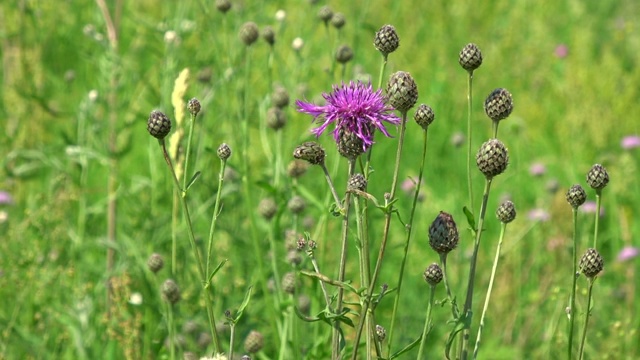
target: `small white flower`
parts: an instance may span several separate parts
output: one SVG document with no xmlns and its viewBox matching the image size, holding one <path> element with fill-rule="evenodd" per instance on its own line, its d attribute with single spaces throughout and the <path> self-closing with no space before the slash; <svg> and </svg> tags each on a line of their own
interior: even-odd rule
<svg viewBox="0 0 640 360">
<path fill-rule="evenodd" d="M 135 292 L 131 294 L 129 299 L 129 303 L 133 305 L 141 305 L 143 301 L 143 297 L 141 293 L 137 292 Z"/>
<path fill-rule="evenodd" d="M 172 30 L 167 30 L 164 35 L 164 39 L 165 43 L 170 44 L 176 43 L 180 40 L 179 39 L 177 32 Z"/>
<path fill-rule="evenodd" d="M 91 102 L 95 102 L 98 98 L 99 94 L 97 90 L 96 89 L 92 89 L 88 94 L 88 98 Z"/>
<path fill-rule="evenodd" d="M 284 21 L 286 17 L 286 13 L 284 10 L 280 9 L 275 14 L 275 19 L 280 22 Z"/>
<path fill-rule="evenodd" d="M 293 40 L 292 45 L 292 46 L 295 51 L 299 51 L 303 48 L 304 44 L 304 40 L 302 38 L 298 37 L 297 37 Z"/>
</svg>

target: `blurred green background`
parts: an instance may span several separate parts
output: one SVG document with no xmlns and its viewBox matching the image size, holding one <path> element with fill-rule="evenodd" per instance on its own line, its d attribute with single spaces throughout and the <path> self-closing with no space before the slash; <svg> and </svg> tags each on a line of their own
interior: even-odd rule
<svg viewBox="0 0 640 360">
<path fill-rule="evenodd" d="M 576 182 L 586 187 L 585 174 L 595 162 L 605 165 L 612 180 L 604 192 L 598 249 L 605 258 L 605 270 L 596 283 L 587 348 L 588 359 L 633 359 L 640 356 L 637 274 L 640 270 L 638 258 L 619 259 L 621 250 L 638 247 L 640 188 L 638 183 L 639 149 L 622 147 L 623 137 L 640 135 L 640 4 L 636 1 L 369 1 L 312 3 L 308 1 L 237 1 L 226 15 L 216 10 L 213 1 L 113 1 L 108 4 L 116 26 L 117 48 L 110 41 L 104 16 L 96 2 L 79 0 L 47 2 L 11 0 L 0 4 L 0 33 L 2 60 L 0 99 L 0 153 L 3 159 L 0 186 L 13 200 L 0 206 L 0 359 L 162 358 L 168 355 L 162 343 L 166 334 L 158 291 L 160 280 L 146 270 L 146 258 L 154 251 L 168 256 L 171 242 L 172 183 L 156 141 L 144 129 L 149 112 L 156 108 L 176 117 L 170 98 L 179 72 L 188 67 L 190 76 L 184 99 L 199 98 L 204 109 L 197 121 L 192 169 L 203 171 L 191 198 L 197 231 L 206 236 L 220 166 L 214 150 L 224 141 L 237 150 L 241 145 L 237 130 L 241 121 L 249 121 L 253 205 L 270 192 L 273 153 L 281 151 L 287 163 L 294 146 L 310 139 L 310 117 L 289 108 L 282 149 L 274 149 L 272 134 L 263 126 L 273 84 L 285 86 L 293 100 L 317 101 L 333 84 L 370 75 L 375 87 L 382 58 L 372 45 L 373 34 L 384 24 L 394 24 L 400 37 L 400 48 L 390 55 L 384 81 L 394 70 L 410 71 L 419 86 L 419 102 L 431 105 L 437 116 L 430 130 L 423 202 L 419 204 L 401 304 L 399 346 L 419 336 L 428 295 L 421 271 L 438 257 L 428 246 L 427 228 L 440 209 L 454 214 L 462 235 L 461 244 L 449 263 L 454 291 L 462 300 L 471 241 L 461 208 L 466 205 L 466 149 L 453 143 L 466 129 L 467 73 L 457 64 L 461 47 L 472 41 L 481 48 L 485 61 L 474 74 L 473 149 L 489 138 L 491 124 L 481 108 L 485 97 L 496 87 L 505 87 L 514 95 L 515 111 L 500 125 L 500 137 L 510 150 L 510 168 L 494 181 L 478 273 L 479 289 L 486 289 L 499 227 L 492 214 L 502 198 L 513 199 L 519 216 L 509 227 L 486 326 L 481 359 L 557 358 L 566 354 L 565 312 L 571 280 L 571 210 L 564 198 L 566 190 Z M 239 305 L 249 284 L 255 282 L 253 256 L 279 256 L 283 254 L 252 254 L 243 199 L 238 192 L 239 180 L 227 181 L 216 247 L 216 258 L 231 260 L 216 278 L 219 313 Z M 178 320 L 206 324 L 186 235 L 182 235 L 179 251 L 184 303 Z M 396 141 L 379 137 L 374 152 L 374 178 L 369 191 L 380 198 L 390 185 Z M 269 45 L 261 39 L 248 50 L 237 37 L 240 26 L 249 20 L 277 30 L 272 60 Z M 417 176 L 422 138 L 412 122 L 405 145 L 400 179 Z M 401 225 L 395 223 L 380 282 L 395 282 L 404 237 Z M 434 309 L 435 327 L 429 343 L 431 358 L 440 358 L 449 329 L 447 307 Z M 271 320 L 263 317 L 264 298 L 257 294 L 241 324 L 243 337 L 253 327 L 267 327 Z M 311 168 L 299 182 L 315 200 L 325 197 L 326 186 L 320 169 Z M 346 25 L 339 31 L 318 21 L 317 12 L 323 4 L 346 15 Z M 593 213 L 580 212 L 581 254 L 593 237 Z M 343 43 L 352 47 L 355 55 L 341 78 L 341 67 L 332 60 L 336 48 Z M 347 169 L 328 136 L 318 140 L 328 149 L 328 168 Z M 115 243 L 108 234 L 109 185 L 117 198 Z M 317 222 L 327 211 L 312 201 L 305 214 Z M 386 322 L 393 300 L 380 304 L 378 321 Z M 107 306 L 105 283 L 111 276 L 115 302 Z M 400 213 L 408 214 L 411 196 L 400 193 Z M 338 234 L 339 221 L 331 218 L 323 234 Z M 106 249 L 114 249 L 114 268 L 107 274 Z M 235 152 L 228 166 L 240 171 L 240 152 Z M 478 321 L 484 290 L 479 290 L 474 321 Z M 483 177 L 474 173 L 475 192 L 479 197 Z M 298 37 L 305 42 L 301 50 L 293 51 L 291 42 Z M 331 253 L 332 239 L 327 235 L 321 248 Z M 372 218 L 373 239 L 383 225 Z M 130 302 L 133 293 L 143 296 L 142 306 Z M 279 192 L 280 208 L 286 210 L 286 192 Z M 344 183 L 346 170 L 339 170 L 335 183 Z M 322 258 L 328 270 L 338 259 Z M 268 226 L 261 221 L 258 235 L 266 235 Z M 286 13 L 284 20 L 275 19 L 279 9 Z M 586 291 L 586 282 L 581 279 L 579 293 Z M 588 189 L 589 200 L 595 200 L 595 191 Z"/>
</svg>

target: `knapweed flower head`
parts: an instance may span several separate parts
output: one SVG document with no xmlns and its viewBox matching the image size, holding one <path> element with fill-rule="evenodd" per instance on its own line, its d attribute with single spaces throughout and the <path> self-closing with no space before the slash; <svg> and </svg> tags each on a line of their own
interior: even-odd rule
<svg viewBox="0 0 640 360">
<path fill-rule="evenodd" d="M 391 112 L 395 109 L 385 103 L 381 90 L 374 91 L 371 84 L 365 84 L 359 81 L 352 82 L 348 84 L 334 85 L 332 93 L 324 93 L 323 97 L 326 101 L 326 105 L 322 106 L 297 100 L 296 104 L 299 111 L 314 116 L 314 121 L 322 124 L 311 132 L 319 137 L 331 124 L 335 125 L 332 134 L 337 144 L 340 140 L 340 133 L 354 133 L 362 142 L 364 152 L 373 144 L 373 134 L 375 129 L 380 130 L 386 137 L 391 137 L 384 124 L 385 122 L 395 125 L 400 124 L 400 118 Z"/>
</svg>

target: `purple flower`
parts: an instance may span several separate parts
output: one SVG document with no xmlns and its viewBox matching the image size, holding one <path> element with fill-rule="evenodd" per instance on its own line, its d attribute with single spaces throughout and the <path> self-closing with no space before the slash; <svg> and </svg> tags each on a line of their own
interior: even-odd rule
<svg viewBox="0 0 640 360">
<path fill-rule="evenodd" d="M 558 44 L 560 45 L 557 45 L 554 52 L 556 57 L 561 58 L 566 58 L 568 55 L 569 50 L 567 45 L 563 44 Z"/>
<path fill-rule="evenodd" d="M 621 147 L 628 150 L 640 147 L 640 136 L 635 135 L 631 135 L 629 136 L 625 136 L 621 141 Z"/>
<path fill-rule="evenodd" d="M 579 209 L 580 211 L 586 214 L 592 214 L 596 212 L 597 210 L 597 205 L 595 201 L 593 201 L 587 200 Z M 601 206 L 600 211 L 600 217 L 603 217 L 605 213 L 604 208 L 605 207 Z"/>
<path fill-rule="evenodd" d="M 625 261 L 632 259 L 640 255 L 640 249 L 630 246 L 626 246 L 618 253 L 617 260 L 622 262 Z"/>
<path fill-rule="evenodd" d="M 347 84 L 334 85 L 332 93 L 323 93 L 323 97 L 326 101 L 326 105 L 322 106 L 297 100 L 298 111 L 314 116 L 314 122 L 322 124 L 311 132 L 319 137 L 332 122 L 335 126 L 332 132 L 335 141 L 338 142 L 341 130 L 345 130 L 354 134 L 363 141 L 363 150 L 366 151 L 373 143 L 373 133 L 376 128 L 386 136 L 391 137 L 384 125 L 384 121 L 394 125 L 400 124 L 400 119 L 392 112 L 394 108 L 386 104 L 381 90 L 373 91 L 371 83 L 367 85 L 359 81 Z"/>
<path fill-rule="evenodd" d="M 545 222 L 549 220 L 550 218 L 550 214 L 546 211 L 545 210 L 540 208 L 535 208 L 537 209 L 530 210 L 527 215 L 528 218 L 533 221 Z"/>
<path fill-rule="evenodd" d="M 13 200 L 11 196 L 8 192 L 2 191 L 0 191 L 0 205 L 9 205 L 13 204 Z"/>
<path fill-rule="evenodd" d="M 533 176 L 541 176 L 545 174 L 546 172 L 546 166 L 542 163 L 537 162 L 532 164 L 529 169 L 529 173 Z"/>
</svg>

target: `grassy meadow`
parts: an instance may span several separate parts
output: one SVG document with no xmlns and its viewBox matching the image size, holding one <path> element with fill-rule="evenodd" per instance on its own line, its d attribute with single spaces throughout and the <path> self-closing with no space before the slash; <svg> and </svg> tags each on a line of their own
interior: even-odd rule
<svg viewBox="0 0 640 360">
<path fill-rule="evenodd" d="M 584 359 L 640 359 L 640 261 L 637 255 L 640 208 L 640 144 L 632 142 L 640 135 L 640 3 L 633 1 L 389 1 L 234 1 L 227 13 L 216 9 L 217 1 L 43 1 L 11 0 L 0 3 L 0 32 L 2 64 L 0 95 L 0 359 L 197 359 L 219 353 L 262 359 L 332 359 L 336 345 L 342 359 L 389 359 L 411 344 L 397 359 L 421 358 L 443 359 L 451 331 L 464 325 L 452 321 L 452 307 L 444 286 L 430 287 L 422 276 L 427 267 L 441 258 L 429 245 L 429 227 L 441 210 L 453 215 L 459 231 L 459 245 L 447 258 L 446 277 L 460 309 L 465 301 L 470 265 L 477 260 L 470 335 L 473 350 L 502 227 L 494 214 L 504 199 L 514 202 L 518 215 L 506 228 L 478 354 L 480 359 L 577 359 L 586 315 L 591 308 L 584 347 Z M 404 137 L 397 126 L 386 125 L 393 138 L 377 133 L 371 150 L 367 191 L 381 206 L 347 191 L 349 160 L 339 154 L 329 128 L 316 139 L 312 117 L 297 110 L 296 100 L 322 105 L 334 85 L 359 80 L 385 92 L 391 73 L 410 72 L 418 88 L 417 104 L 408 111 Z M 485 99 L 496 88 L 506 88 L 513 96 L 513 112 L 499 124 L 499 138 L 509 150 L 509 167 L 491 182 L 477 258 L 473 256 L 475 230 L 462 209 L 468 206 L 478 222 L 485 178 L 475 164 L 476 151 L 492 136 L 492 123 L 483 110 Z M 574 234 L 579 258 L 591 246 L 596 232 L 604 269 L 597 277 L 588 308 L 589 281 L 582 274 L 577 280 L 573 354 L 568 356 L 567 308 L 572 287 Z M 484 58 L 473 74 L 471 172 L 467 172 L 468 73 L 458 63 L 460 51 L 468 43 L 478 44 Z M 293 149 L 314 140 L 326 150 L 325 165 L 343 205 L 334 201 L 321 166 L 297 162 L 305 174 L 292 176 Z M 152 110 L 162 111 L 173 123 L 165 141 L 177 174 L 175 180 L 163 156 L 163 146 L 144 128 Z M 423 155 L 425 131 L 412 119 L 418 104 L 429 104 L 436 116 L 428 131 L 424 171 L 417 203 L 413 201 Z M 401 43 L 382 68 L 384 56 L 372 45 L 377 31 L 385 24 L 394 25 Z M 603 164 L 611 180 L 601 192 L 601 215 L 596 223 L 596 192 L 585 180 L 593 164 Z M 238 36 L 247 21 L 273 30 L 275 42 L 271 45 L 261 36 L 249 46 Z M 584 186 L 588 201 L 574 215 L 565 194 L 574 183 Z M 358 347 L 354 356 L 355 339 L 364 302 L 376 305 Z M 318 18 L 324 5 L 345 16 L 342 28 Z M 274 89 L 285 89 L 290 99 L 274 121 Z M 179 302 L 167 301 L 166 280 L 172 278 L 180 289 Z M 336 50 L 344 44 L 354 52 L 346 63 L 336 62 Z M 344 281 L 337 281 L 344 236 L 347 248 Z M 154 252 L 163 258 L 164 268 L 154 273 L 147 262 Z M 381 247 L 384 254 L 375 283 L 368 287 Z M 186 104 L 194 97 L 202 109 L 193 120 Z M 452 358 L 460 357 L 462 331 L 452 343 Z M 223 142 L 231 148 L 231 156 L 222 162 L 218 155 Z M 255 330 L 262 335 L 255 350 L 246 340 Z M 469 174 L 473 185 L 473 208 L 467 191 Z M 402 158 L 396 168 L 396 151 L 402 138 Z M 374 324 L 385 328 L 387 336 L 376 336 Z M 361 173 L 368 153 L 354 163 Z M 299 252 L 294 245 L 306 234 L 306 244 Z M 421 345 L 427 311 L 431 319 Z M 343 306 L 349 311 L 340 317 L 333 311 Z M 361 249 L 361 238 L 371 239 L 368 248 Z M 397 288 L 402 265 L 402 291 Z M 200 174 L 185 191 L 194 173 Z"/>
</svg>

